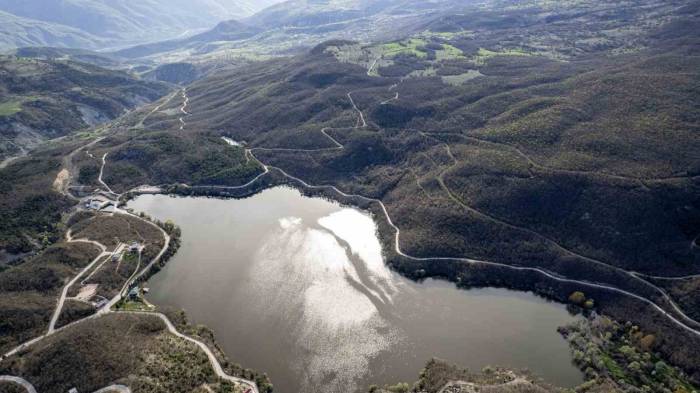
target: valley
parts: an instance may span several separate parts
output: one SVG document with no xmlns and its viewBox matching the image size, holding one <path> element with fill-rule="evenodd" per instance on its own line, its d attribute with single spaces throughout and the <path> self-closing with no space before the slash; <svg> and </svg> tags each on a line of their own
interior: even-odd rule
<svg viewBox="0 0 700 393">
<path fill-rule="evenodd" d="M 700 380 L 700 313 L 698 309 L 700 196 L 697 32 L 700 8 L 696 1 L 602 3 L 597 1 L 551 3 L 534 1 L 460 5 L 455 2 L 285 2 L 238 21 L 223 22 L 209 32 L 129 48 L 106 57 L 70 51 L 71 59 L 41 58 L 49 49 L 3 58 L 0 121 L 6 121 L 0 179 L 0 289 L 4 298 L 0 310 L 0 388 L 17 385 L 43 392 L 102 390 L 216 392 L 469 392 L 473 391 L 694 392 Z M 324 226 L 337 214 L 355 214 L 364 222 Z M 62 370 L 60 381 L 46 364 L 54 364 Z M 121 333 L 134 331 L 133 343 Z"/>
</svg>

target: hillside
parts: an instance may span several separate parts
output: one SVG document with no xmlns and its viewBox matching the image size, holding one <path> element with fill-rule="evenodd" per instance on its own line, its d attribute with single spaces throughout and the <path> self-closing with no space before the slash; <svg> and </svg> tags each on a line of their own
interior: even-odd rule
<svg viewBox="0 0 700 393">
<path fill-rule="evenodd" d="M 645 33 L 659 24 L 679 16 L 679 8 L 696 3 L 681 0 L 666 2 L 645 0 L 643 8 L 635 1 L 618 2 L 613 8 L 600 1 L 580 2 L 573 5 L 568 2 L 517 1 L 505 0 L 480 3 L 451 0 L 421 1 L 378 0 L 366 1 L 325 1 L 289 0 L 269 7 L 245 19 L 225 22 L 206 32 L 185 38 L 146 44 L 122 50 L 118 54 L 132 59 L 141 58 L 163 63 L 178 62 L 227 64 L 302 53 L 325 41 L 336 39 L 357 41 L 363 43 L 390 41 L 429 31 L 451 34 L 461 33 L 463 44 L 474 50 L 475 43 L 489 47 L 509 46 L 548 57 L 564 60 L 571 57 L 604 51 L 619 53 L 638 50 L 647 44 L 648 37 Z"/>
<path fill-rule="evenodd" d="M 0 26 L 0 34 L 3 38 L 0 49 L 27 46 L 52 46 L 94 49 L 112 46 L 124 46 L 171 38 L 188 34 L 193 31 L 210 28 L 219 21 L 246 17 L 276 2 L 275 0 L 254 1 L 246 0 L 227 1 L 223 0 L 199 0 L 195 1 L 175 0 L 149 0 L 136 2 L 127 0 L 112 1 L 102 0 L 27 0 L 19 2 L 12 0 L 0 0 L 0 9 L 3 22 Z"/>
<path fill-rule="evenodd" d="M 150 225 L 147 218 L 122 211 L 67 214 L 97 193 L 118 205 L 141 193 L 244 198 L 270 186 L 285 185 L 371 212 L 385 263 L 410 279 L 440 278 L 461 288 L 498 287 L 531 292 L 564 305 L 581 319 L 559 329 L 586 381 L 575 392 L 695 392 L 700 384 L 700 65 L 700 0 L 571 1 L 507 0 L 489 2 L 369 0 L 291 1 L 271 7 L 243 20 L 222 22 L 213 29 L 178 39 L 133 47 L 104 57 L 94 52 L 34 49 L 25 53 L 54 60 L 0 58 L 0 127 L 9 154 L 37 145 L 27 156 L 0 166 L 0 290 L 9 300 L 0 303 L 0 345 L 9 348 L 44 329 L 62 284 L 89 261 L 95 250 L 70 244 L 88 239 L 113 247 L 138 235 L 147 248 L 145 275 L 158 272 L 179 247 L 181 231 L 172 221 Z M 117 381 L 145 391 L 240 391 L 245 387 L 222 382 L 200 349 L 167 333 L 161 318 L 127 313 L 149 305 L 136 300 L 40 340 L 0 361 L 0 374 L 22 375 L 47 391 L 65 391 L 73 385 L 90 392 Z M 491 366 L 474 373 L 433 359 L 413 383 L 369 387 L 370 393 L 566 392 L 524 372 Z M 179 330 L 206 343 L 228 373 L 264 383 L 264 393 L 272 390 L 265 377 L 228 362 L 207 328 L 190 326 L 166 310 Z M 130 268 L 105 256 L 94 277 L 109 299 L 142 267 Z M 143 64 L 170 63 L 144 72 L 142 78 L 64 59 L 69 58 L 120 67 L 128 56 Z M 58 315 L 60 325 L 96 311 L 96 307 L 74 303 Z M 182 84 L 177 90 L 146 78 Z"/>
<path fill-rule="evenodd" d="M 0 51 L 3 52 L 17 47 L 36 46 L 76 47 L 87 48 L 97 48 L 104 44 L 104 39 L 98 37 L 84 31 L 71 27 L 20 17 L 0 10 Z"/>
<path fill-rule="evenodd" d="M 147 57 L 161 61 L 226 61 L 241 58 L 258 60 L 265 57 L 292 54 L 304 51 L 325 40 L 343 38 L 366 41 L 393 38 L 412 32 L 437 16 L 456 8 L 461 9 L 463 2 L 452 0 L 440 0 L 433 2 L 386 0 L 358 1 L 321 1 L 289 0 L 269 7 L 247 18 L 236 21 L 227 21 L 203 33 L 187 38 L 147 44 L 125 49 L 117 54 L 132 58 Z"/>
<path fill-rule="evenodd" d="M 161 97 L 168 91 L 168 87 L 159 83 L 142 81 L 122 72 L 111 71 L 87 64 L 68 61 L 49 61 L 12 57 L 0 57 L 0 134 L 2 138 L 0 145 L 0 161 L 9 156 L 24 152 L 45 140 L 63 136 L 113 119 L 128 110 Z"/>
<path fill-rule="evenodd" d="M 648 308 L 649 300 L 691 326 L 700 326 L 685 314 L 697 315 L 687 292 L 682 292 L 684 309 L 647 275 L 672 278 L 699 274 L 700 253 L 694 242 L 700 231 L 700 143 L 695 104 L 700 94 L 697 24 L 699 13 L 697 3 L 646 1 L 644 8 L 628 2 L 612 7 L 602 2 L 588 2 L 569 17 L 552 20 L 543 4 L 517 8 L 436 18 L 422 31 L 404 39 L 368 45 L 334 40 L 292 59 L 279 59 L 212 75 L 190 85 L 182 94 L 170 96 L 151 114 L 148 109 L 122 120 L 122 126 L 142 126 L 152 134 L 131 130 L 105 138 L 94 149 L 111 157 L 104 174 L 117 193 L 144 184 L 240 185 L 255 177 L 253 169 L 225 171 L 213 161 L 172 172 L 166 163 L 175 161 L 190 138 L 201 138 L 215 150 L 227 146 L 217 136 L 246 142 L 247 154 L 272 169 L 264 181 L 332 185 L 346 193 L 380 200 L 401 234 L 399 244 L 403 253 L 428 259 L 414 260 L 393 252 L 393 228 L 382 228 L 389 263 L 409 277 L 442 276 L 466 286 L 495 285 L 536 291 L 563 301 L 585 281 L 604 286 L 586 289 L 601 311 L 640 324 L 664 339 L 659 349 L 698 378 L 697 349 L 684 343 L 698 339 Z M 497 263 L 475 268 L 460 257 Z M 363 198 L 350 201 L 374 210 Z M 189 193 L 195 191 L 175 186 L 172 191 Z M 645 29 L 622 29 L 632 23 Z M 433 255 L 454 259 L 429 260 Z M 517 9 L 521 19 L 511 19 Z"/>
</svg>

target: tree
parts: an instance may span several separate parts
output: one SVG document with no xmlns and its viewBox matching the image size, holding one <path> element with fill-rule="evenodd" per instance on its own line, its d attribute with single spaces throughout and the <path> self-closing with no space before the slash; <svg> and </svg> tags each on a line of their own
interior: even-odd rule
<svg viewBox="0 0 700 393">
<path fill-rule="evenodd" d="M 639 362 L 635 361 L 633 361 L 628 365 L 628 369 L 634 372 L 638 372 L 641 370 L 641 366 Z"/>
<path fill-rule="evenodd" d="M 172 233 L 175 228 L 175 225 L 173 221 L 169 219 L 168 220 L 167 219 L 163 225 L 163 226 L 166 232 L 171 233 Z"/>
<path fill-rule="evenodd" d="M 569 297 L 569 301 L 573 304 L 581 306 L 586 301 L 586 297 L 584 293 L 580 291 L 577 291 L 572 293 Z"/>
<path fill-rule="evenodd" d="M 643 351 L 648 352 L 652 349 L 655 343 L 655 336 L 651 334 L 649 334 L 640 339 L 640 347 Z"/>
<path fill-rule="evenodd" d="M 386 389 L 394 393 L 406 393 L 410 390 L 410 385 L 407 383 L 398 383 L 398 384 L 391 386 L 390 386 Z"/>
</svg>

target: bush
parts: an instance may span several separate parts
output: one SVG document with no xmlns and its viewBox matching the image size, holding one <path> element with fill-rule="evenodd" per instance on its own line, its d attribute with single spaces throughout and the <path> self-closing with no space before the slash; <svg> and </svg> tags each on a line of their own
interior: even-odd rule
<svg viewBox="0 0 700 393">
<path fill-rule="evenodd" d="M 586 301 L 586 297 L 584 293 L 579 291 L 577 291 L 572 293 L 569 297 L 569 302 L 573 303 L 571 304 L 582 306 Z"/>
</svg>

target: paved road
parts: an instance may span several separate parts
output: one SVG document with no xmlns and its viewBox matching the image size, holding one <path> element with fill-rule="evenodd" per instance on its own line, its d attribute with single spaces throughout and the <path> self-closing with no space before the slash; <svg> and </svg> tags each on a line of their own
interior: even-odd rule
<svg viewBox="0 0 700 393">
<path fill-rule="evenodd" d="M 468 258 L 446 257 L 417 257 L 409 255 L 402 251 L 400 247 L 400 230 L 393 222 L 384 203 L 380 200 L 355 194 L 348 194 L 332 185 L 312 185 L 298 178 L 287 173 L 283 169 L 265 164 L 254 155 L 253 150 L 266 151 L 297 151 L 308 152 L 308 149 L 286 149 L 264 148 L 253 148 L 248 150 L 250 156 L 263 166 L 265 172 L 243 186 L 231 187 L 222 187 L 202 186 L 198 188 L 210 188 L 233 189 L 246 187 L 266 174 L 272 169 L 276 170 L 286 177 L 297 182 L 306 188 L 317 189 L 328 189 L 344 197 L 361 199 L 370 202 L 377 203 L 381 208 L 388 223 L 395 232 L 395 241 L 394 248 L 396 253 L 401 256 L 416 261 L 446 261 L 465 262 L 473 264 L 480 264 L 506 268 L 518 271 L 532 271 L 560 282 L 574 283 L 581 286 L 608 290 L 640 300 L 650 305 L 669 319 L 678 326 L 700 337 L 700 330 L 694 328 L 685 324 L 654 302 L 646 298 L 631 292 L 608 285 L 580 280 L 569 279 L 539 268 L 519 267 L 495 262 L 479 260 Z M 589 261 L 623 273 L 657 291 L 670 305 L 680 318 L 696 326 L 700 324 L 683 312 L 667 294 L 664 290 L 649 282 L 638 277 L 634 272 L 630 272 L 615 266 L 580 255 L 565 249 L 568 253 L 577 255 Z M 362 111 L 358 108 L 352 97 L 352 92 L 346 93 L 354 109 L 359 114 L 355 129 L 367 127 Z M 315 151 L 323 151 L 331 149 L 341 149 L 345 147 L 325 132 L 328 129 L 322 129 L 323 134 L 332 140 L 339 147 L 318 149 Z"/>
<path fill-rule="evenodd" d="M 651 306 L 675 324 L 693 334 L 700 336 L 700 331 L 688 326 L 655 303 L 648 299 L 631 292 L 608 285 L 566 278 L 539 268 L 513 266 L 505 264 L 468 258 L 446 257 L 417 257 L 407 254 L 400 249 L 400 230 L 394 223 L 385 205 L 381 200 L 356 194 L 349 194 L 344 192 L 332 185 L 313 185 L 287 173 L 283 169 L 265 164 L 254 155 L 253 150 L 268 151 L 320 151 L 334 149 L 344 149 L 344 146 L 327 133 L 330 128 L 325 128 L 320 131 L 334 143 L 336 147 L 311 150 L 297 149 L 254 148 L 246 150 L 246 153 L 262 166 L 264 171 L 249 182 L 240 186 L 197 186 L 193 188 L 243 189 L 251 185 L 272 170 L 276 170 L 289 179 L 297 182 L 304 187 L 312 189 L 327 189 L 347 198 L 356 198 L 378 204 L 382 211 L 388 224 L 394 231 L 394 251 L 399 255 L 405 258 L 416 261 L 449 261 L 462 262 L 500 267 L 520 271 L 528 271 L 537 273 L 555 281 L 571 283 L 586 287 L 603 289 L 628 296 L 643 302 Z M 163 320 L 171 333 L 195 344 L 201 348 L 207 355 L 217 376 L 223 379 L 250 387 L 254 393 L 258 393 L 258 389 L 254 382 L 231 376 L 225 373 L 219 362 L 209 348 L 202 342 L 187 336 L 177 331 L 174 326 L 165 315 L 157 313 L 129 312 L 135 314 L 149 314 L 157 316 Z M 125 287 L 145 274 L 162 256 L 167 250 L 170 239 L 166 232 L 152 222 L 144 220 L 162 231 L 166 242 L 160 253 L 137 275 L 128 280 Z M 352 91 L 346 94 L 358 116 L 357 122 L 353 129 L 368 127 L 363 114 L 352 99 Z M 95 315 L 84 320 L 101 316 L 111 312 L 111 307 L 121 299 L 121 292 Z M 19 349 L 23 349 L 60 329 L 50 328 L 48 333 L 20 346 L 7 354 L 16 353 Z M 670 303 L 678 314 L 688 321 L 696 322 L 685 315 L 670 299 L 663 290 L 658 289 Z M 103 160 L 99 178 L 100 183 L 111 193 L 117 196 L 101 178 L 106 161 L 106 153 Z M 180 109 L 183 114 L 188 115 L 186 109 L 189 99 L 183 89 L 184 104 Z M 640 278 L 633 272 L 624 271 L 633 277 L 639 279 L 657 289 L 657 287 Z M 180 117 L 181 129 L 185 128 L 186 122 Z M 131 214 L 116 208 L 116 214 Z M 596 260 L 595 262 L 612 268 L 620 269 Z M 72 282 L 78 279 L 83 273 L 82 271 Z"/>
<path fill-rule="evenodd" d="M 380 105 L 385 105 L 392 101 L 400 99 L 399 98 L 399 94 L 400 93 L 396 92 L 394 97 L 388 99 L 381 102 L 380 101 Z"/>
<path fill-rule="evenodd" d="M 12 376 L 0 376 L 0 382 L 9 382 L 17 384 L 21 386 L 26 389 L 27 393 L 37 393 L 37 392 L 33 385 L 24 379 L 20 377 Z M 112 385 L 107 387 L 100 389 L 93 393 L 133 393 L 127 386 L 121 385 Z"/>
<path fill-rule="evenodd" d="M 126 282 L 119 293 L 106 304 L 103 308 L 98 311 L 98 314 L 102 314 L 110 312 L 111 308 L 121 300 L 125 292 L 131 284 L 137 281 L 149 271 L 151 270 L 152 266 L 160 261 L 165 252 L 169 249 L 169 245 L 171 238 L 163 229 L 149 220 L 145 220 L 138 216 L 121 209 L 115 208 L 115 214 L 121 214 L 130 216 L 143 221 L 143 222 L 147 223 L 160 231 L 164 238 L 164 246 L 154 258 L 142 269 L 134 273 Z"/>
<path fill-rule="evenodd" d="M 400 230 L 394 223 L 385 205 L 381 200 L 354 194 L 348 194 L 332 185 L 312 185 L 287 173 L 283 169 L 265 164 L 255 156 L 253 151 L 296 151 L 300 152 L 321 151 L 344 149 L 343 145 L 333 138 L 326 131 L 331 128 L 323 128 L 322 133 L 334 143 L 337 147 L 316 149 L 255 148 L 248 149 L 246 154 L 248 154 L 263 167 L 264 171 L 249 182 L 240 186 L 195 186 L 191 188 L 242 189 L 247 187 L 269 173 L 271 169 L 276 170 L 286 177 L 297 182 L 306 188 L 317 189 L 328 189 L 342 196 L 350 198 L 358 198 L 369 202 L 378 203 L 388 223 L 395 232 L 394 250 L 400 256 L 416 261 L 451 261 L 494 266 L 519 271 L 530 271 L 540 274 L 557 281 L 571 283 L 586 287 L 604 289 L 631 297 L 641 301 L 649 305 L 666 317 L 673 323 L 695 335 L 700 336 L 700 330 L 694 328 L 685 324 L 654 302 L 646 298 L 631 292 L 608 285 L 580 280 L 569 279 L 539 268 L 519 267 L 495 262 L 479 260 L 468 258 L 444 257 L 417 257 L 404 253 L 400 247 Z M 697 321 L 686 315 L 672 300 L 664 290 L 628 271 L 581 255 L 584 259 L 615 270 L 620 271 L 654 289 L 669 303 L 674 311 L 684 320 L 694 325 L 700 325 Z M 358 129 L 367 127 L 363 113 L 357 106 L 352 97 L 352 92 L 348 92 L 347 96 L 358 115 L 357 125 L 348 128 Z M 449 145 L 446 145 L 450 156 Z M 569 253 L 573 252 L 564 249 Z"/>
<path fill-rule="evenodd" d="M 180 109 L 180 110 L 183 115 L 179 118 L 180 126 L 180 130 L 184 130 L 186 123 L 184 120 L 184 116 L 190 115 L 189 114 L 186 109 L 188 105 L 189 101 L 189 98 L 187 94 L 187 87 L 182 90 L 183 103 Z"/>
<path fill-rule="evenodd" d="M 20 351 L 28 348 L 37 342 L 58 332 L 79 323 L 115 312 L 110 309 L 122 299 L 125 288 L 139 279 L 150 270 L 152 266 L 160 260 L 169 247 L 170 237 L 164 230 L 152 222 L 120 209 L 116 209 L 115 214 L 125 214 L 141 220 L 158 229 L 164 235 L 164 245 L 160 252 L 153 258 L 149 264 L 128 280 L 120 292 L 106 305 L 93 315 L 56 329 L 55 325 L 63 305 L 69 287 L 73 284 L 103 256 L 112 255 L 105 251 L 105 246 L 93 241 L 82 239 L 73 239 L 69 230 L 66 236 L 68 242 L 85 242 L 99 245 L 104 252 L 72 279 L 70 283 L 65 286 L 53 316 L 47 333 L 22 344 L 4 355 L 11 356 Z M 180 333 L 165 315 L 159 313 L 139 312 L 120 312 L 115 313 L 125 313 L 154 315 L 162 319 L 171 333 L 179 337 L 195 344 L 204 351 L 208 358 L 216 375 L 225 380 L 243 385 L 251 389 L 253 393 L 259 393 L 255 382 L 232 376 L 225 373 L 222 366 L 205 343 Z M 124 393 L 131 392 L 127 387 L 116 385 L 97 391 L 102 393 L 113 391 Z M 26 382 L 20 378 L 7 376 L 9 381 L 11 377 Z M 30 393 L 37 393 L 33 389 Z"/>
<path fill-rule="evenodd" d="M 377 64 L 380 58 L 381 57 L 376 57 L 373 62 L 368 69 L 366 73 L 367 76 L 371 76 L 372 72 Z"/>
<path fill-rule="evenodd" d="M 344 197 L 357 198 L 370 202 L 377 203 L 381 208 L 387 221 L 395 232 L 395 252 L 406 258 L 417 261 L 436 261 L 440 260 L 481 264 L 506 268 L 518 271 L 531 271 L 544 275 L 549 278 L 562 282 L 574 283 L 583 286 L 608 290 L 629 296 L 642 301 L 652 306 L 678 326 L 700 337 L 700 330 L 694 328 L 685 324 L 651 300 L 631 292 L 608 285 L 580 280 L 569 279 L 539 268 L 520 267 L 488 261 L 478 260 L 467 258 L 445 257 L 417 257 L 406 254 L 400 249 L 400 230 L 393 222 L 386 207 L 381 200 L 354 194 L 348 194 L 331 185 L 311 185 L 302 180 L 287 173 L 283 169 L 265 164 L 254 155 L 254 151 L 289 151 L 306 152 L 336 150 L 344 149 L 344 146 L 326 132 L 332 128 L 323 128 L 322 133 L 334 143 L 337 147 L 314 149 L 262 148 L 253 148 L 246 150 L 249 155 L 263 167 L 265 171 L 249 182 L 240 186 L 194 186 L 190 188 L 201 189 L 220 189 L 225 190 L 246 188 L 267 174 L 273 169 L 279 172 L 284 176 L 299 183 L 306 188 L 317 189 L 329 189 Z M 680 318 L 695 326 L 700 326 L 700 323 L 683 312 L 664 290 L 631 272 L 609 264 L 577 254 L 560 246 L 548 238 L 567 254 L 573 254 L 593 263 L 609 268 L 627 275 L 633 279 L 641 281 L 645 285 L 658 292 Z M 358 115 L 356 126 L 344 129 L 356 129 L 368 127 L 363 114 L 352 98 L 352 92 L 348 92 L 347 96 Z M 451 157 L 456 160 L 449 149 L 449 145 L 445 144 Z"/>
<path fill-rule="evenodd" d="M 215 373 L 218 377 L 227 381 L 243 385 L 251 389 L 253 393 L 259 393 L 257 386 L 253 381 L 251 381 L 229 375 L 224 371 L 214 353 L 209 349 L 207 345 L 200 341 L 185 335 L 179 332 L 168 318 L 163 314 L 151 312 L 125 311 L 121 313 L 143 315 L 153 315 L 159 317 L 166 325 L 169 331 L 174 335 L 197 345 L 204 351 L 213 367 Z"/>
<path fill-rule="evenodd" d="M 132 393 L 131 389 L 129 387 L 122 385 L 112 385 L 98 390 L 93 393 L 115 393 L 113 392 L 120 393 Z"/>
<path fill-rule="evenodd" d="M 105 187 L 105 188 L 110 194 L 117 195 L 103 180 L 103 174 L 106 163 L 107 153 L 105 153 L 102 158 L 102 162 L 98 178 L 99 183 L 103 186 Z"/>
<path fill-rule="evenodd" d="M 159 230 L 164 238 L 164 245 L 158 254 L 142 269 L 135 272 L 125 283 L 120 292 L 95 314 L 69 324 L 57 329 L 55 325 L 61 313 L 69 288 L 97 263 L 100 259 L 111 255 L 101 243 L 86 239 L 73 239 L 70 229 L 66 234 L 66 242 L 81 242 L 96 245 L 102 252 L 96 258 L 75 276 L 64 287 L 49 325 L 47 333 L 26 342 L 7 352 L 4 356 L 9 357 L 58 332 L 79 323 L 106 315 L 113 312 L 111 308 L 122 299 L 124 292 L 128 287 L 146 274 L 162 257 L 169 248 L 171 238 L 163 229 L 154 223 L 115 206 L 114 214 L 124 214 L 143 221 Z M 193 343 L 205 352 L 217 376 L 225 380 L 246 386 L 254 393 L 258 393 L 257 385 L 252 381 L 226 374 L 218 360 L 205 343 L 180 333 L 165 315 L 158 313 L 125 312 L 135 314 L 149 314 L 154 315 L 162 319 L 171 333 L 178 337 Z M 34 387 L 28 382 L 20 377 L 10 376 L 0 376 L 0 381 L 8 381 L 20 384 L 26 388 L 29 393 L 36 393 Z M 119 198 L 122 194 L 115 193 L 103 180 L 103 175 L 106 164 L 107 152 L 102 156 L 102 163 L 98 178 L 99 183 L 110 193 Z M 132 393 L 128 387 L 121 385 L 113 385 L 99 390 L 95 393 L 117 392 L 122 393 Z M 70 167 L 75 154 L 85 148 L 93 145 L 103 138 L 99 138 L 71 152 L 65 160 L 64 167 Z M 185 115 L 189 114 L 186 110 L 189 99 L 185 88 L 181 91 L 184 101 L 180 110 Z M 268 168 L 263 165 L 265 171 L 246 185 L 240 186 L 239 188 L 247 187 L 269 172 Z M 180 117 L 181 129 L 186 125 L 184 118 Z M 165 102 L 149 113 L 146 117 L 157 111 Z"/>
<path fill-rule="evenodd" d="M 22 378 L 13 376 L 0 376 L 0 382 L 9 382 L 14 383 L 20 385 L 25 388 L 28 393 L 38 393 L 35 389 L 32 384 Z"/>
<path fill-rule="evenodd" d="M 76 275 L 69 283 L 64 286 L 49 324 L 48 330 L 47 334 L 52 334 L 55 330 L 55 325 L 60 315 L 69 289 L 79 278 L 93 267 L 101 259 L 112 254 L 107 252 L 105 246 L 97 242 L 81 239 L 73 240 L 69 230 L 67 233 L 68 242 L 86 242 L 98 246 L 102 251 L 96 258 Z"/>
<path fill-rule="evenodd" d="M 172 93 L 167 96 L 166 96 L 165 100 L 156 106 L 142 118 L 139 122 L 135 127 L 136 128 L 143 128 L 144 126 L 144 122 L 152 115 L 160 110 L 163 106 L 167 104 L 177 95 L 177 91 L 173 93 Z"/>
<path fill-rule="evenodd" d="M 68 171 L 68 179 L 64 182 L 65 188 L 59 191 L 61 194 L 73 200 L 79 201 L 80 199 L 76 197 L 69 192 L 71 180 L 74 178 L 74 175 L 77 171 L 73 164 L 73 159 L 77 154 L 85 149 L 93 146 L 105 138 L 103 137 L 99 137 L 77 148 L 71 152 L 62 159 L 62 164 L 61 169 Z M 99 128 L 96 132 L 101 132 L 105 128 Z"/>
<path fill-rule="evenodd" d="M 20 153 L 14 156 L 8 157 L 1 161 L 0 164 L 0 169 L 3 169 L 16 160 L 25 156 L 26 156 L 28 151 L 23 147 L 16 144 L 15 143 L 8 140 L 8 141 L 16 146 L 20 149 Z"/>
</svg>

